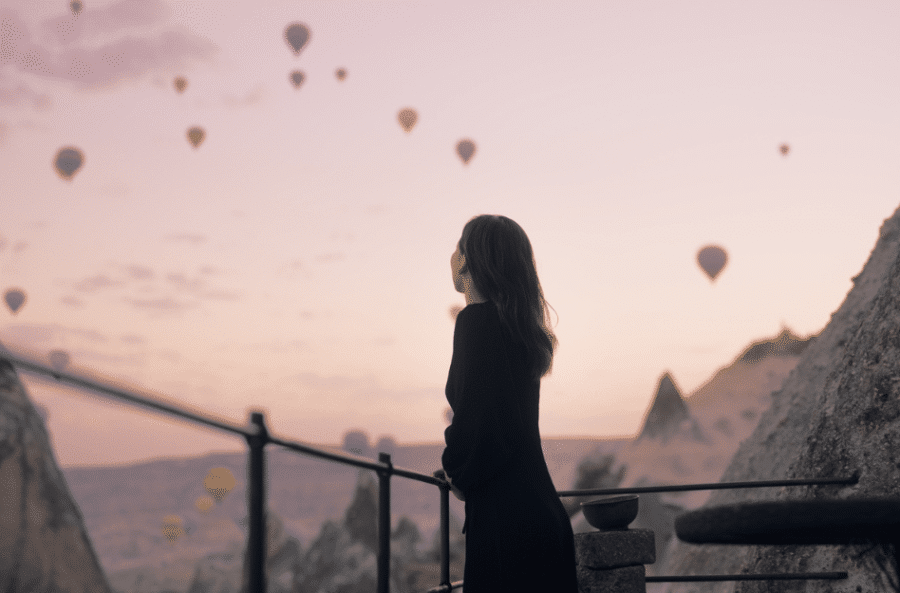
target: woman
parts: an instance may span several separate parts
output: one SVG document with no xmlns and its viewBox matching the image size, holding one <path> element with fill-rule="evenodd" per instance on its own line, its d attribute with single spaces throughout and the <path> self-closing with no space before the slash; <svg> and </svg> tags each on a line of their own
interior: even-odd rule
<svg viewBox="0 0 900 593">
<path fill-rule="evenodd" d="M 450 261 L 456 291 L 465 293 L 467 306 L 456 316 L 453 354 L 445 393 L 453 411 L 452 423 L 445 431 L 446 447 L 442 456 L 443 469 L 434 473 L 450 481 L 454 494 L 465 502 L 466 553 L 463 586 L 466 593 L 539 591 L 577 593 L 577 583 L 573 533 L 570 520 L 555 490 L 542 451 L 538 425 L 540 378 L 550 370 L 556 338 L 548 328 L 546 307 L 528 237 L 519 225 L 505 216 L 481 215 L 468 221 Z"/>
</svg>

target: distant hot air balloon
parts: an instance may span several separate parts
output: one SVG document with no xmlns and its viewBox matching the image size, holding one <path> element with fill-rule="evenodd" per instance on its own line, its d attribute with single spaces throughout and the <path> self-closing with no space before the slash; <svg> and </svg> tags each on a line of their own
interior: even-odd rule
<svg viewBox="0 0 900 593">
<path fill-rule="evenodd" d="M 453 415 L 453 411 L 451 407 L 447 407 L 444 411 L 444 416 L 445 420 L 448 424 L 453 422 L 452 421 Z"/>
<path fill-rule="evenodd" d="M 204 481 L 204 486 L 209 493 L 214 497 L 217 502 L 221 502 L 227 494 L 234 488 L 236 481 L 232 473 L 229 469 L 222 467 L 210 469 Z"/>
<path fill-rule="evenodd" d="M 335 73 L 336 76 L 339 81 L 343 81 L 345 78 L 347 74 L 346 70 L 343 68 L 338 68 Z"/>
<path fill-rule="evenodd" d="M 290 79 L 292 83 L 295 88 L 299 88 L 304 81 L 305 75 L 302 71 L 298 70 L 293 70 L 290 75 Z"/>
<path fill-rule="evenodd" d="M 187 81 L 183 76 L 179 76 L 174 79 L 173 83 L 175 88 L 178 93 L 182 93 L 186 89 Z"/>
<path fill-rule="evenodd" d="M 70 180 L 83 164 L 84 160 L 83 154 L 78 148 L 72 147 L 65 147 L 60 149 L 57 153 L 54 164 L 59 175 L 66 180 Z"/>
<path fill-rule="evenodd" d="M 403 108 L 398 114 L 398 120 L 406 132 L 410 132 L 416 124 L 418 117 L 417 112 L 411 108 Z"/>
<path fill-rule="evenodd" d="M 717 276 L 727 263 L 727 254 L 724 249 L 718 246 L 711 245 L 703 248 L 698 252 L 697 259 L 699 265 L 709 277 L 712 282 Z"/>
<path fill-rule="evenodd" d="M 299 54 L 308 42 L 310 36 L 310 32 L 308 28 L 305 24 L 298 22 L 294 22 L 286 27 L 284 34 L 286 41 L 292 49 L 296 56 Z"/>
<path fill-rule="evenodd" d="M 451 318 L 455 320 L 458 314 L 462 309 L 462 307 L 458 305 L 454 305 L 450 307 L 449 311 Z"/>
<path fill-rule="evenodd" d="M 170 542 L 174 544 L 180 536 L 184 536 L 185 532 L 183 525 L 183 520 L 177 515 L 172 514 L 164 517 L 162 524 L 162 530 L 164 535 Z"/>
<path fill-rule="evenodd" d="M 468 139 L 464 139 L 458 143 L 456 148 L 457 152 L 464 164 L 467 164 L 473 155 L 476 149 L 474 142 Z"/>
<path fill-rule="evenodd" d="M 199 127 L 192 127 L 187 131 L 187 136 L 194 148 L 197 148 L 203 141 L 205 137 L 205 133 L 203 129 Z"/>
<path fill-rule="evenodd" d="M 63 371 L 70 361 L 70 356 L 66 351 L 57 349 L 49 352 L 48 356 L 50 364 L 56 371 Z"/>
<path fill-rule="evenodd" d="M 195 501 L 195 507 L 204 514 L 215 504 L 213 499 L 209 496 L 199 496 Z"/>
<path fill-rule="evenodd" d="M 782 144 L 781 144 L 779 148 L 782 155 L 783 156 L 787 156 L 790 150 L 790 146 L 788 144 L 784 143 Z"/>
<path fill-rule="evenodd" d="M 26 295 L 23 290 L 16 288 L 12 288 L 7 290 L 4 297 L 7 304 L 13 314 L 16 314 L 26 300 Z"/>
<path fill-rule="evenodd" d="M 76 17 L 82 10 L 84 4 L 79 0 L 72 0 L 70 3 L 70 7 Z"/>
</svg>

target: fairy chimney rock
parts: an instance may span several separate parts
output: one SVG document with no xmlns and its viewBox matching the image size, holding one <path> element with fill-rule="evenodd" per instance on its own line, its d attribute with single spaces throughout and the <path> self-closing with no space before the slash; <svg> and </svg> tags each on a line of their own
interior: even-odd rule
<svg viewBox="0 0 900 593">
<path fill-rule="evenodd" d="M 660 380 L 657 391 L 637 440 L 648 438 L 667 440 L 677 431 L 682 422 L 690 418 L 690 414 L 681 394 L 672 379 L 671 375 L 667 371 Z"/>
<path fill-rule="evenodd" d="M 35 591 L 52 591 L 62 593 L 113 593 L 87 534 L 81 513 L 56 462 L 43 420 L 29 397 L 14 368 L 3 356 L 5 351 L 0 344 L 0 591 L 12 593 L 29 593 Z"/>
<path fill-rule="evenodd" d="M 859 483 L 851 486 L 819 486 L 714 490 L 704 506 L 709 507 L 742 502 L 816 499 L 841 499 L 894 496 L 900 491 L 900 208 L 881 227 L 880 236 L 861 273 L 853 279 L 854 285 L 817 339 L 808 345 L 792 373 L 772 396 L 771 406 L 763 413 L 753 433 L 741 443 L 720 481 L 732 481 L 850 476 L 859 471 Z M 730 546 L 727 555 L 717 546 L 693 545 L 675 541 L 669 551 L 664 574 L 781 573 L 811 571 L 847 571 L 849 578 L 841 581 L 808 580 L 799 585 L 790 581 L 756 581 L 705 583 L 708 593 L 745 593 L 767 591 L 835 592 L 840 591 L 898 591 L 898 574 L 890 544 L 807 546 Z M 695 591 L 696 585 L 674 583 L 666 587 L 668 593 Z"/>
</svg>

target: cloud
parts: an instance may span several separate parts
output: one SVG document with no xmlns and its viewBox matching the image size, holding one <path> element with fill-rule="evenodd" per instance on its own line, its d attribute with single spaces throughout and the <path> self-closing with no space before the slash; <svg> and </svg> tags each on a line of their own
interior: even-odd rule
<svg viewBox="0 0 900 593">
<path fill-rule="evenodd" d="M 132 264 L 126 268 L 129 275 L 136 280 L 152 280 L 154 277 L 154 272 L 148 267 L 136 264 Z"/>
<path fill-rule="evenodd" d="M 327 263 L 335 261 L 339 261 L 345 259 L 346 254 L 342 252 L 330 252 L 317 256 L 317 260 L 324 263 Z"/>
<path fill-rule="evenodd" d="M 76 308 L 83 306 L 84 302 L 80 299 L 76 297 L 72 296 L 67 296 L 60 299 L 62 303 Z"/>
<path fill-rule="evenodd" d="M 143 337 L 133 334 L 128 334 L 120 336 L 120 341 L 130 345 L 140 345 L 145 343 L 145 339 Z"/>
<path fill-rule="evenodd" d="M 23 324 L 9 325 L 3 328 L 3 335 L 13 341 L 24 344 L 45 346 L 49 343 L 58 340 L 66 341 L 77 340 L 93 343 L 104 343 L 108 340 L 105 335 L 95 330 L 72 328 L 53 323 L 55 324 Z"/>
<path fill-rule="evenodd" d="M 199 304 L 195 302 L 183 301 L 168 297 L 152 299 L 138 299 L 129 297 L 125 297 L 123 300 L 131 305 L 135 309 L 158 313 L 174 313 L 192 309 Z"/>
<path fill-rule="evenodd" d="M 121 281 L 112 279 L 108 276 L 104 274 L 98 274 L 98 275 L 83 279 L 74 283 L 73 286 L 74 289 L 82 292 L 93 292 L 100 289 L 123 286 L 125 283 Z"/>
<path fill-rule="evenodd" d="M 26 22 L 11 8 L 0 8 L 0 67 L 11 65 L 14 72 L 32 74 L 52 79 L 78 82 L 87 87 L 103 86 L 125 79 L 141 76 L 158 69 L 174 69 L 190 59 L 210 60 L 219 47 L 207 39 L 177 25 L 146 35 L 138 36 L 127 32 L 146 29 L 150 25 L 167 21 L 171 12 L 162 0 L 124 0 L 99 8 L 92 7 L 89 2 L 76 18 L 65 6 L 64 16 L 47 19 L 39 26 L 44 38 L 40 41 L 33 39 Z M 25 88 L 25 97 L 30 96 Z"/>
<path fill-rule="evenodd" d="M 48 110 L 52 105 L 52 100 L 50 96 L 33 90 L 23 83 L 19 83 L 15 88 L 8 86 L 0 86 L 0 105 L 11 107 L 30 106 L 38 110 Z"/>
<path fill-rule="evenodd" d="M 29 245 L 27 241 L 18 241 L 13 245 L 12 249 L 13 253 L 20 253 L 28 248 Z"/>
<path fill-rule="evenodd" d="M 235 293 L 219 289 L 212 289 L 208 288 L 206 279 L 199 276 L 189 277 L 182 273 L 171 273 L 167 275 L 167 279 L 178 291 L 190 293 L 199 298 L 215 300 L 238 300 L 239 296 Z M 210 269 L 215 269 L 207 266 L 200 270 L 201 275 L 206 270 L 206 274 L 210 274 Z"/>
<path fill-rule="evenodd" d="M 174 233 L 166 236 L 166 239 L 179 242 L 186 242 L 198 245 L 206 241 L 207 237 L 204 235 L 196 233 Z"/>
<path fill-rule="evenodd" d="M 237 97 L 230 95 L 226 95 L 223 100 L 224 105 L 228 107 L 241 107 L 253 105 L 259 103 L 265 95 L 263 85 L 258 85 L 255 89 L 249 92 L 244 97 Z"/>
</svg>

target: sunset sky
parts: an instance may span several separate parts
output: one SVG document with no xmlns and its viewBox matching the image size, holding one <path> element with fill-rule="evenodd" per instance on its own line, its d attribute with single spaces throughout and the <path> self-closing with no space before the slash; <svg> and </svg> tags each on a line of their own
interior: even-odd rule
<svg viewBox="0 0 900 593">
<path fill-rule="evenodd" d="M 662 373 L 668 370 L 686 396 L 754 340 L 775 336 L 784 325 L 803 337 L 820 331 L 842 301 L 876 241 L 880 224 L 900 205 L 900 3 L 887 1 L 511 1 L 87 0 L 77 17 L 63 0 L 3 0 L 0 9 L 0 292 L 20 286 L 29 297 L 17 314 L 0 309 L 0 342 L 38 351 L 68 350 L 74 367 L 128 381 L 241 424 L 252 408 L 266 410 L 269 428 L 281 437 L 337 444 L 349 428 L 410 443 L 443 440 L 446 377 L 452 352 L 451 306 L 466 304 L 451 281 L 450 258 L 465 222 L 475 214 L 504 214 L 519 223 L 530 237 L 559 343 L 552 374 L 542 381 L 542 436 L 621 436 L 636 432 Z M 60 464 L 106 464 L 245 448 L 241 440 L 26 378 L 32 397 L 50 411 L 49 427 Z M 714 283 L 697 267 L 696 252 L 708 243 L 724 246 L 730 260 Z M 84 166 L 67 182 L 52 167 L 57 151 L 67 145 L 83 151 Z M 298 57 L 285 42 L 284 29 L 295 20 L 307 24 L 312 36 Z M 408 134 L 396 118 L 403 107 L 416 108 L 420 120 Z M 478 148 L 467 165 L 454 152 L 463 137 Z M 207 137 L 194 149 L 185 135 L 191 126 L 204 127 Z M 295 68 L 307 76 L 296 90 L 288 79 Z M 189 81 L 180 95 L 172 86 L 177 75 Z"/>
</svg>

